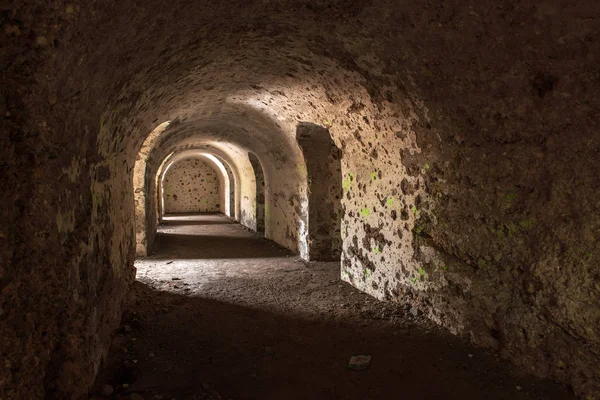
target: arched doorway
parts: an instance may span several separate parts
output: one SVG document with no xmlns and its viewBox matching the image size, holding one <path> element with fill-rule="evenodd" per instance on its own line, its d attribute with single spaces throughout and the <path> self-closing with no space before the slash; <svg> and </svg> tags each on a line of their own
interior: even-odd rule
<svg viewBox="0 0 600 400">
<path fill-rule="evenodd" d="M 341 199 L 343 192 L 342 186 L 341 159 L 342 153 L 332 140 L 328 129 L 312 123 L 302 122 L 297 127 L 296 138 L 303 152 L 307 170 L 309 220 L 308 224 L 309 242 L 309 256 L 311 260 L 340 260 L 342 246 L 342 242 L 340 234 L 342 214 Z"/>
<path fill-rule="evenodd" d="M 257 156 L 252 153 L 248 153 L 248 156 L 253 169 L 254 170 L 256 186 L 256 231 L 264 236 L 265 233 L 265 179 L 263 169 L 259 160 Z"/>
</svg>

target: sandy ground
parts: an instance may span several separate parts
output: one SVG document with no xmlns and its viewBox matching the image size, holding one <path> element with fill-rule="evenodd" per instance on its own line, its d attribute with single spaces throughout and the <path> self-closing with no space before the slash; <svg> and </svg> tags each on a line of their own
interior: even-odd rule
<svg viewBox="0 0 600 400">
<path fill-rule="evenodd" d="M 300 399 L 575 399 L 567 388 L 520 373 L 517 368 L 437 327 L 407 307 L 380 302 L 339 281 L 339 263 L 307 263 L 280 247 L 220 215 L 170 216 L 160 228 L 154 256 L 136 261 L 137 281 L 132 287 L 122 325 L 115 337 L 108 358 L 95 386 L 95 393 L 118 399 L 233 399 L 237 400 Z M 348 368 L 349 358 L 360 354 L 372 356 L 369 368 L 357 371 Z"/>
</svg>

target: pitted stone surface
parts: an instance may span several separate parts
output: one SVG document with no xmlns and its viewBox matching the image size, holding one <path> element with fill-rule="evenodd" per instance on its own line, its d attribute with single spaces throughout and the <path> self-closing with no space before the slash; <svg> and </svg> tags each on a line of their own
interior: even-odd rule
<svg viewBox="0 0 600 400">
<path fill-rule="evenodd" d="M 135 222 L 133 174 L 140 149 L 149 154 L 144 184 L 151 186 L 163 159 L 192 136 L 255 153 L 264 165 L 266 185 L 265 234 L 284 246 L 306 255 L 308 202 L 305 162 L 294 135 L 300 121 L 328 127 L 334 142 L 342 151 L 342 279 L 380 299 L 409 303 L 449 330 L 495 350 L 533 373 L 571 384 L 580 396 L 600 397 L 600 276 L 598 266 L 600 151 L 599 4 L 591 0 L 558 4 L 554 1 L 390 1 L 352 2 L 346 0 L 190 2 L 134 1 L 81 2 L 23 0 L 2 6 L 0 134 L 0 184 L 5 194 L 0 200 L 0 278 L 0 398 L 76 398 L 86 394 L 120 318 L 122 300 L 134 273 L 135 231 L 156 225 L 156 199 L 146 196 L 146 224 Z M 143 143 L 150 132 L 166 120 L 172 122 L 153 144 Z"/>
<path fill-rule="evenodd" d="M 167 214 L 188 213 L 211 212 L 216 212 L 220 211 L 222 201 L 220 187 L 219 177 L 216 171 L 205 162 L 198 160 L 184 160 L 178 162 L 171 166 L 165 174 L 163 184 L 164 212 Z"/>
</svg>

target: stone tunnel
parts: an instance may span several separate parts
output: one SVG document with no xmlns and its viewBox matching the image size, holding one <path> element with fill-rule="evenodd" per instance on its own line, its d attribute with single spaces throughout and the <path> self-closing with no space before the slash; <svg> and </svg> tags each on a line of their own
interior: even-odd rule
<svg viewBox="0 0 600 400">
<path fill-rule="evenodd" d="M 1 5 L 0 188 L 0 399 L 282 399 L 465 399 L 600 399 L 600 3 L 594 1 L 252 0 L 220 2 L 197 0 L 157 1 L 5 0 Z"/>
</svg>

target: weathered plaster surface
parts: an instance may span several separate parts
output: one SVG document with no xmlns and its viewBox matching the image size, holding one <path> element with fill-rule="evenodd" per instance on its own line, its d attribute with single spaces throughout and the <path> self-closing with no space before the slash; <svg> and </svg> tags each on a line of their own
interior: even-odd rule
<svg viewBox="0 0 600 400">
<path fill-rule="evenodd" d="M 164 173 L 163 188 L 164 210 L 165 214 L 180 213 L 217 212 L 221 211 L 221 205 L 225 199 L 221 197 L 221 184 L 217 172 L 205 162 L 196 159 L 194 160 L 187 159 L 174 164 Z"/>
<path fill-rule="evenodd" d="M 173 121 L 153 145 L 146 170 L 146 227 L 156 226 L 156 198 L 149 195 L 162 159 L 193 135 L 255 153 L 263 163 L 267 188 L 266 235 L 289 248 L 306 253 L 308 196 L 304 161 L 294 133 L 300 121 L 327 126 L 336 145 L 342 150 L 343 216 L 342 278 L 378 298 L 408 303 L 457 334 L 468 336 L 534 373 L 569 383 L 579 395 L 597 399 L 600 392 L 600 284 L 598 238 L 600 234 L 599 179 L 600 104 L 598 2 L 457 1 L 351 2 L 345 0 L 211 3 L 192 2 L 180 7 L 172 3 L 149 0 L 140 5 L 129 1 L 79 2 L 23 0 L 3 6 L 1 98 L 0 184 L 5 193 L 0 202 L 0 275 L 0 398 L 78 398 L 87 391 L 119 320 L 123 296 L 133 275 L 135 240 L 133 176 L 135 161 L 149 133 L 162 121 Z"/>
</svg>

